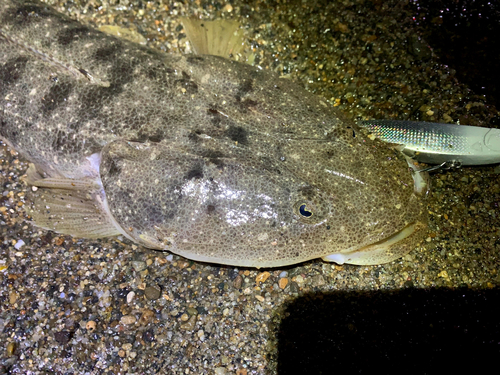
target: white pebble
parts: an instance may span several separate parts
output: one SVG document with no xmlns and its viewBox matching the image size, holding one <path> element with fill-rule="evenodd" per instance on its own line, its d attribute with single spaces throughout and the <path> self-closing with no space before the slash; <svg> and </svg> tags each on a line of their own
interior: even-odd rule
<svg viewBox="0 0 500 375">
<path fill-rule="evenodd" d="M 128 293 L 127 296 L 127 303 L 130 304 L 134 298 L 135 296 L 135 292 L 132 291 Z"/>
<path fill-rule="evenodd" d="M 23 246 L 25 245 L 25 242 L 21 239 L 19 240 L 18 240 L 14 246 L 15 249 L 18 250 Z"/>
</svg>

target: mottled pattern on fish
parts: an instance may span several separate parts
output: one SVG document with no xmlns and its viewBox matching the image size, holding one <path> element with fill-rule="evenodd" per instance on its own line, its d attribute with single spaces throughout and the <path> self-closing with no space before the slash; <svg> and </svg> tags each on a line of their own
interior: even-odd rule
<svg viewBox="0 0 500 375">
<path fill-rule="evenodd" d="M 74 21 L 38 1 L 4 0 L 0 3 L 0 136 L 34 164 L 42 177 L 101 180 L 110 211 L 121 231 L 137 242 L 150 247 L 169 250 L 193 259 L 248 266 L 276 266 L 295 263 L 337 252 L 349 252 L 383 239 L 411 224 L 422 220 L 424 209 L 413 189 L 413 181 L 406 162 L 399 152 L 362 136 L 354 125 L 327 103 L 288 80 L 254 67 L 212 56 L 172 56 L 104 34 Z M 100 170 L 94 168 L 88 158 L 99 154 Z M 393 259 L 408 251 L 408 245 L 388 258 Z"/>
</svg>

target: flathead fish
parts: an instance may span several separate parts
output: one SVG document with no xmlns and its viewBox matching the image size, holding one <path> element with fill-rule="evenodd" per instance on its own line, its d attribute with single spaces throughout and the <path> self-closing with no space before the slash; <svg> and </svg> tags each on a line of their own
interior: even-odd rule
<svg viewBox="0 0 500 375">
<path fill-rule="evenodd" d="M 426 232 L 426 209 L 421 196 L 426 189 L 419 173 L 414 173 L 412 163 L 396 149 L 362 135 L 357 126 L 324 100 L 306 91 L 299 85 L 260 68 L 209 55 L 171 55 L 102 33 L 60 14 L 41 2 L 29 0 L 3 0 L 0 4 L 0 137 L 31 163 L 26 179 L 31 186 L 28 211 L 37 226 L 73 236 L 92 238 L 120 235 L 149 248 L 167 250 L 193 260 L 252 267 L 276 267 L 321 258 L 339 263 L 376 264 L 395 260 L 410 251 Z"/>
</svg>

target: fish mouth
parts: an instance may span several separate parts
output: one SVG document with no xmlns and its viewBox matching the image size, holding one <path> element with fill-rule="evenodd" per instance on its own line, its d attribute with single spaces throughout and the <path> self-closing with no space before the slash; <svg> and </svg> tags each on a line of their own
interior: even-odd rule
<svg viewBox="0 0 500 375">
<path fill-rule="evenodd" d="M 426 233 L 427 224 L 425 207 L 421 204 L 419 213 L 416 220 L 408 224 L 398 231 L 391 235 L 376 242 L 357 248 L 351 248 L 342 252 L 334 253 L 321 257 L 325 261 L 339 264 L 374 265 L 387 263 L 402 257 L 412 250 L 423 240 Z M 419 196 L 424 196 L 429 192 L 430 186 L 429 173 L 421 171 L 413 159 L 405 155 L 406 160 L 413 178 L 414 184 L 414 194 L 411 200 L 415 199 Z"/>
<path fill-rule="evenodd" d="M 331 254 L 321 258 L 325 261 L 339 264 L 374 265 L 387 263 L 402 257 L 415 248 L 418 243 L 422 241 L 426 232 L 427 225 L 423 222 L 417 221 L 409 224 L 399 231 L 388 237 L 377 242 L 365 246 L 350 252 L 342 252 Z"/>
</svg>

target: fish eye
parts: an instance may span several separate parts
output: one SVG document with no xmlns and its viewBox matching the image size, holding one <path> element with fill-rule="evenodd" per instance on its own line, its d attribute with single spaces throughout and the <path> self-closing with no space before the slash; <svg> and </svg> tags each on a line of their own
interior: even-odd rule
<svg viewBox="0 0 500 375">
<path fill-rule="evenodd" d="M 324 198 L 321 192 L 317 191 L 313 189 L 303 191 L 299 191 L 292 209 L 296 219 L 300 222 L 307 225 L 314 225 L 325 221 L 330 211 L 329 201 Z"/>
<path fill-rule="evenodd" d="M 310 217 L 314 214 L 311 211 L 307 210 L 305 202 L 304 204 L 301 204 L 299 208 L 299 213 L 304 217 Z"/>
</svg>

